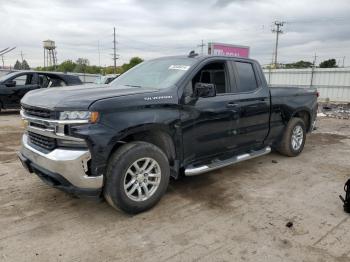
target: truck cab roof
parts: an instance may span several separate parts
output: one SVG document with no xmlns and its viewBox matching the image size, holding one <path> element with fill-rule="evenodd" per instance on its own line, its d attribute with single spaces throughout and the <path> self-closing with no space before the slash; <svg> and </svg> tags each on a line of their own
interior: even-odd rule
<svg viewBox="0 0 350 262">
<path fill-rule="evenodd" d="M 198 61 L 199 62 L 209 59 L 232 60 L 236 60 L 253 62 L 256 63 L 257 61 L 253 59 L 249 58 L 241 57 L 228 56 L 218 55 L 197 55 L 193 56 L 185 55 L 178 55 L 176 56 L 168 56 L 152 59 L 150 60 L 176 59 L 176 58 L 189 59 L 193 59 Z"/>
</svg>

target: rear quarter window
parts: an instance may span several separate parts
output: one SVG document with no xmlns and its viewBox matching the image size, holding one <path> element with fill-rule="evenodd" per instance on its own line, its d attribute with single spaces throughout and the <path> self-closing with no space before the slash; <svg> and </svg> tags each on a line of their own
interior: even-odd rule
<svg viewBox="0 0 350 262">
<path fill-rule="evenodd" d="M 253 67 L 251 63 L 241 62 L 235 62 L 237 70 L 238 76 L 238 91 L 241 92 L 250 92 L 256 90 L 258 87 L 256 78 Z"/>
</svg>

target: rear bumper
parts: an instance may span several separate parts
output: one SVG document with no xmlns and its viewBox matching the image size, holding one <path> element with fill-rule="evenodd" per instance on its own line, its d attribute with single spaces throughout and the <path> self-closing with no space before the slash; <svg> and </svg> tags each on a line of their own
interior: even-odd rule
<svg viewBox="0 0 350 262">
<path fill-rule="evenodd" d="M 101 193 L 103 185 L 103 175 L 94 177 L 87 175 L 88 169 L 88 162 L 90 159 L 90 153 L 88 150 L 64 149 L 58 148 L 46 154 L 34 148 L 28 143 L 28 139 L 26 134 L 24 134 L 22 140 L 22 148 L 18 155 L 23 165 L 28 171 L 37 175 L 46 183 L 54 187 L 76 195 L 97 196 Z"/>
</svg>

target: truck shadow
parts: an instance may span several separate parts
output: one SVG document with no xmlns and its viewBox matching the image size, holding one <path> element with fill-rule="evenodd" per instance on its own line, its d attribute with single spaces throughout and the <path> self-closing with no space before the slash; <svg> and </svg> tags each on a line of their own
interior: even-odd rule
<svg viewBox="0 0 350 262">
<path fill-rule="evenodd" d="M 225 210 L 232 210 L 232 201 L 244 198 L 239 192 L 239 186 L 233 181 L 227 181 L 231 175 L 227 174 L 223 174 L 223 172 L 227 171 L 231 168 L 224 168 L 211 172 L 195 176 L 184 176 L 177 180 L 171 180 L 169 186 L 167 194 L 170 197 L 178 197 L 185 199 L 191 203 L 196 203 L 202 205 L 207 208 Z"/>
</svg>

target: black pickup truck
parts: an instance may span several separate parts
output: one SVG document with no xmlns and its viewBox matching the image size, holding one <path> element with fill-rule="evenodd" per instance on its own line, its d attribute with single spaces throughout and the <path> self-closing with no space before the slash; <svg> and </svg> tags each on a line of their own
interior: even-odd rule
<svg viewBox="0 0 350 262">
<path fill-rule="evenodd" d="M 137 213 L 148 209 L 155 205 L 166 191 L 170 177 L 177 179 L 183 175 L 196 175 L 269 153 L 273 149 L 287 156 L 298 156 L 303 149 L 307 132 L 311 132 L 315 125 L 318 93 L 314 89 L 284 88 L 275 88 L 269 89 L 259 64 L 255 60 L 220 56 L 197 56 L 193 54 L 187 56 L 165 57 L 144 62 L 120 76 L 108 86 L 82 86 L 30 91 L 21 101 L 22 106 L 21 115 L 27 127 L 22 139 L 22 148 L 18 156 L 26 169 L 35 173 L 46 182 L 55 187 L 77 195 L 104 197 L 110 205 L 130 213 Z"/>
</svg>

